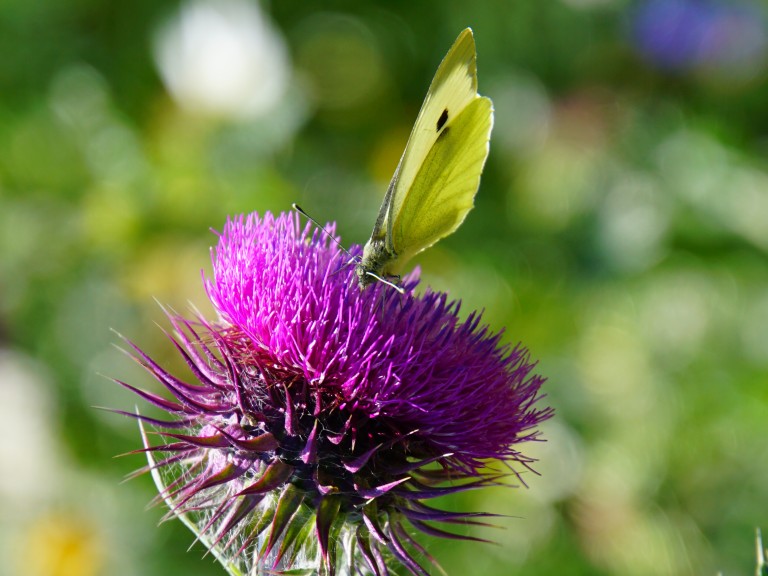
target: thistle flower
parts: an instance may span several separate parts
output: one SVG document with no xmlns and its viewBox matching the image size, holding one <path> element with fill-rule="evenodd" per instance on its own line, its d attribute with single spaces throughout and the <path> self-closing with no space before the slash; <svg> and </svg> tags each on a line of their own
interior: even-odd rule
<svg viewBox="0 0 768 576">
<path fill-rule="evenodd" d="M 416 275 L 404 279 L 404 295 L 381 283 L 360 291 L 349 259 L 326 234 L 300 226 L 297 214 L 267 215 L 251 214 L 228 221 L 213 254 L 213 276 L 204 286 L 220 317 L 212 322 L 168 314 L 176 335 L 170 337 L 196 381 L 189 384 L 169 373 L 129 341 L 136 359 L 174 396 L 171 400 L 120 382 L 175 418 L 165 421 L 134 415 L 157 428 L 166 441 L 153 447 L 145 442 L 151 469 L 172 516 L 181 516 L 232 574 L 296 573 L 388 575 L 404 567 L 410 574 L 425 575 L 424 560 L 433 561 L 413 538 L 412 528 L 440 537 L 474 539 L 437 527 L 442 524 L 478 524 L 485 513 L 441 511 L 427 503 L 435 497 L 499 483 L 502 478 L 530 466 L 531 461 L 518 451 L 519 443 L 537 438 L 536 425 L 551 415 L 551 408 L 535 408 L 543 378 L 534 374 L 525 348 L 501 346 L 501 335 L 490 333 L 476 313 L 461 321 L 458 303 L 435 291 L 415 296 Z M 488 461 L 505 463 L 505 472 L 492 472 Z"/>
</svg>

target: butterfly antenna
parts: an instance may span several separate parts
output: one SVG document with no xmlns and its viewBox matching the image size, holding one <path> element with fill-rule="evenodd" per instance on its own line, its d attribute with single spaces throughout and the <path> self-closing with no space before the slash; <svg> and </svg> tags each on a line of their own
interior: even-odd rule
<svg viewBox="0 0 768 576">
<path fill-rule="evenodd" d="M 317 228 L 327 235 L 340 249 L 354 260 L 356 258 L 341 244 L 337 238 L 336 238 L 322 226 L 320 225 L 318 221 L 313 218 L 296 203 L 292 203 L 292 208 L 302 215 L 315 224 Z"/>
<path fill-rule="evenodd" d="M 366 271 L 366 274 L 372 277 L 386 285 L 390 286 L 402 295 L 405 295 L 405 290 L 400 286 L 370 271 Z"/>
<path fill-rule="evenodd" d="M 296 203 L 292 203 L 292 208 L 312 222 L 334 242 L 335 242 L 340 249 L 350 257 L 351 261 L 356 261 L 358 258 L 351 254 L 337 239 Z M 366 274 L 391 287 L 401 294 L 405 294 L 404 289 L 396 284 L 370 271 L 366 271 Z"/>
</svg>

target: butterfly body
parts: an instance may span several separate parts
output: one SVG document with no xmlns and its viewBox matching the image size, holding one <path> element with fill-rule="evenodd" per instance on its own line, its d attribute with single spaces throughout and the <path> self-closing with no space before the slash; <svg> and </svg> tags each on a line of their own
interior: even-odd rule
<svg viewBox="0 0 768 576">
<path fill-rule="evenodd" d="M 364 248 L 363 255 L 356 267 L 359 286 L 364 288 L 378 278 L 397 275 L 410 258 L 456 230 L 473 206 L 483 167 L 489 151 L 489 141 L 493 120 L 493 111 L 490 99 L 480 96 L 477 91 L 475 42 L 470 29 L 464 29 L 440 65 L 431 84 L 403 154 L 388 188 L 371 236 Z"/>
</svg>

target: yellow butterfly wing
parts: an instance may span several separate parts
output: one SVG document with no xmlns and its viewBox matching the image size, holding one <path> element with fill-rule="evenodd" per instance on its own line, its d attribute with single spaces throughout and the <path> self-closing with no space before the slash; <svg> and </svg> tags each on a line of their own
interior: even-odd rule
<svg viewBox="0 0 768 576">
<path fill-rule="evenodd" d="M 386 194 L 370 239 L 364 248 L 362 260 L 357 266 L 357 273 L 361 287 L 366 287 L 375 275 L 395 274 L 409 258 L 455 230 L 472 207 L 484 163 L 488 153 L 493 114 L 491 100 L 477 95 L 476 52 L 472 29 L 466 28 L 459 36 L 441 63 L 429 88 L 404 151 Z"/>
<path fill-rule="evenodd" d="M 385 271 L 394 274 L 399 273 L 399 267 L 410 258 L 456 230 L 474 205 L 474 197 L 478 189 L 481 173 L 488 154 L 493 111 L 490 99 L 481 97 L 470 102 L 455 119 L 444 127 L 440 135 L 429 151 L 408 192 L 404 197 L 398 211 L 394 212 L 391 229 L 392 246 L 397 257 Z"/>
<path fill-rule="evenodd" d="M 416 120 L 402 157 L 392 181 L 393 192 L 388 214 L 398 214 L 409 190 L 412 186 L 432 147 L 435 143 L 445 125 L 449 124 L 477 96 L 476 51 L 474 39 L 471 29 L 467 28 L 459 36 L 441 63 L 433 79 Z"/>
</svg>

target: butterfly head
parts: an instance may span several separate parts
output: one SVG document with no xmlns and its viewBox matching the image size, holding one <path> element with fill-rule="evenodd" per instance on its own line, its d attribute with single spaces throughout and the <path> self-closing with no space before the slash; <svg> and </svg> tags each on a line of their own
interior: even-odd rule
<svg viewBox="0 0 768 576">
<path fill-rule="evenodd" d="M 364 246 L 362 258 L 356 265 L 355 269 L 359 286 L 362 290 L 375 281 L 382 281 L 390 285 L 382 276 L 386 275 L 386 267 L 394 262 L 396 255 L 390 252 L 387 248 L 386 242 L 384 238 L 371 238 Z"/>
</svg>

